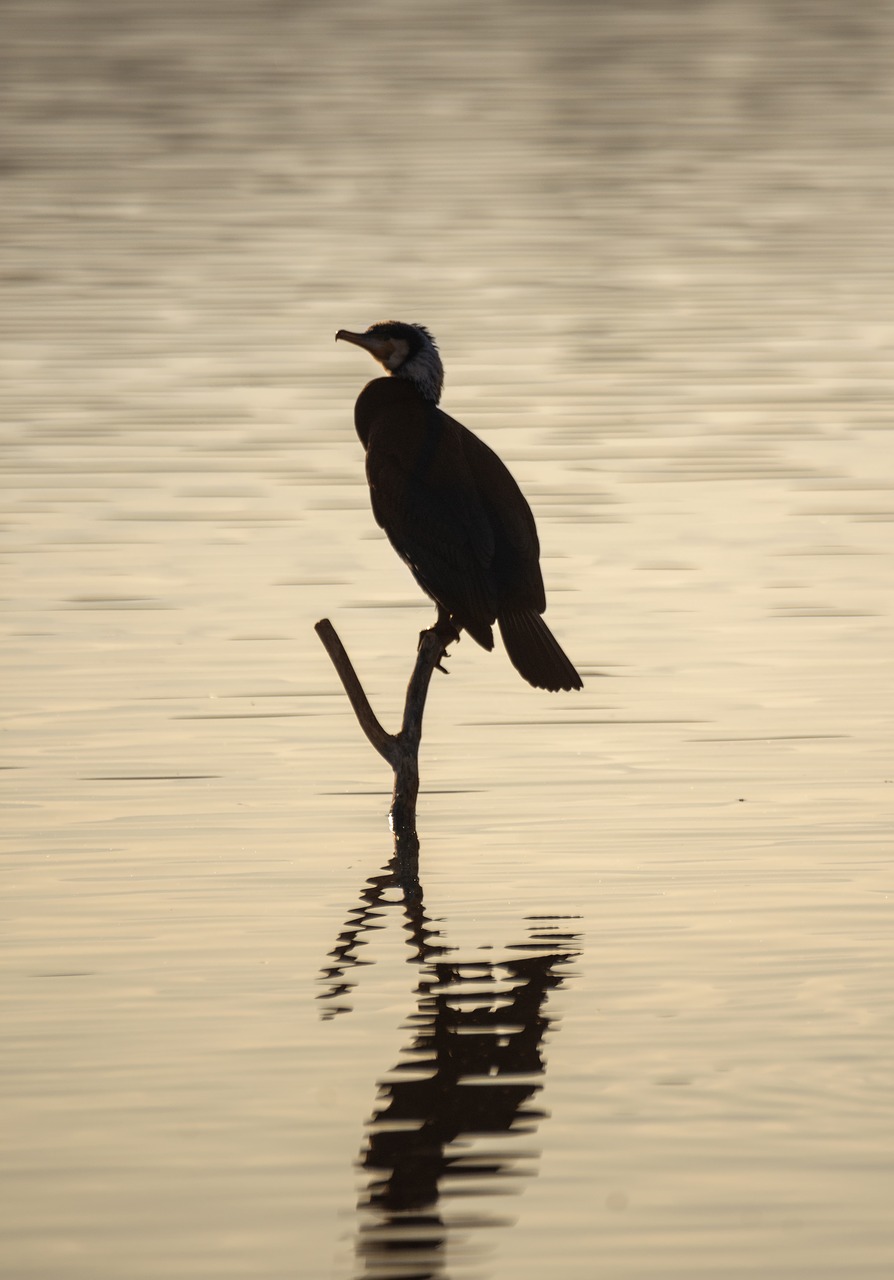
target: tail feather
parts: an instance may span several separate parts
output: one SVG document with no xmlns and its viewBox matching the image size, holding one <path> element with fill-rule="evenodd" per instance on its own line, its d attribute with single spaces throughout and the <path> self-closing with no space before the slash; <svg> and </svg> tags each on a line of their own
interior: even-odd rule
<svg viewBox="0 0 894 1280">
<path fill-rule="evenodd" d="M 538 612 L 532 609 L 503 610 L 497 619 L 507 653 L 515 669 L 533 686 L 552 691 L 582 689 L 583 681 Z"/>
</svg>

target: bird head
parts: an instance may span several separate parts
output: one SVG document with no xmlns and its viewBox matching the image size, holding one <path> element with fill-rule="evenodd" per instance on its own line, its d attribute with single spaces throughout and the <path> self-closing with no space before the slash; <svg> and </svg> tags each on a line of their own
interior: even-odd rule
<svg viewBox="0 0 894 1280">
<path fill-rule="evenodd" d="M 339 329 L 335 340 L 345 340 L 365 349 L 394 376 L 411 381 L 426 400 L 436 403 L 440 400 L 444 377 L 443 365 L 434 339 L 424 326 L 392 321 L 374 323 L 363 334 Z"/>
</svg>

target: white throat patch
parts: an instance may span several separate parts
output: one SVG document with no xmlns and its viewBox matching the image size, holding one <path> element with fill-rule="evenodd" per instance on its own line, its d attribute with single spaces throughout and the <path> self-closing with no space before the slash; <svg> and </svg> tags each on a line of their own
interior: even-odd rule
<svg viewBox="0 0 894 1280">
<path fill-rule="evenodd" d="M 436 348 L 427 337 L 422 347 L 411 359 L 407 360 L 406 356 L 409 349 L 406 343 L 401 340 L 395 341 L 395 348 L 404 347 L 404 360 L 396 366 L 392 362 L 393 357 L 389 358 L 388 365 L 394 375 L 411 381 L 418 389 L 425 399 L 437 404 L 440 399 L 444 380 L 443 366 Z"/>
</svg>

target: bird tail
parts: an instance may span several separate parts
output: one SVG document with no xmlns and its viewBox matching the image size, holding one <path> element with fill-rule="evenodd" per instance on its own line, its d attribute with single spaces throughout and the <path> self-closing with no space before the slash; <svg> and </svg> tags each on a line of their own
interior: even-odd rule
<svg viewBox="0 0 894 1280">
<path fill-rule="evenodd" d="M 499 614 L 498 623 L 507 653 L 515 669 L 533 686 L 552 691 L 578 689 L 583 686 L 583 681 L 538 612 L 533 609 L 507 609 Z"/>
</svg>

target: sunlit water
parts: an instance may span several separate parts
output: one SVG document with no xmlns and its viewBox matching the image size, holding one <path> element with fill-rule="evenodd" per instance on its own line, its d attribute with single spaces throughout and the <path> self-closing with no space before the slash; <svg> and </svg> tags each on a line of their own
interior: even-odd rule
<svg viewBox="0 0 894 1280">
<path fill-rule="evenodd" d="M 4 597 L 4 1272 L 14 1280 L 510 1278 L 889 1277 L 894 1271 L 894 1192 L 891 673 L 894 20 L 889 6 L 754 4 L 278 4 L 231 0 L 208 7 L 54 0 L 4 6 Z M 429 697 L 423 745 L 419 883 L 389 867 L 388 771 L 360 734 L 312 625 L 331 616 L 383 721 L 394 728 L 428 606 L 372 522 L 350 410 L 373 365 L 332 336 L 388 316 L 429 324 L 448 368 L 444 405 L 500 451 L 527 491 L 539 520 L 552 626 L 586 679 L 581 695 L 549 696 L 524 686 L 503 657 L 462 641 Z"/>
</svg>

